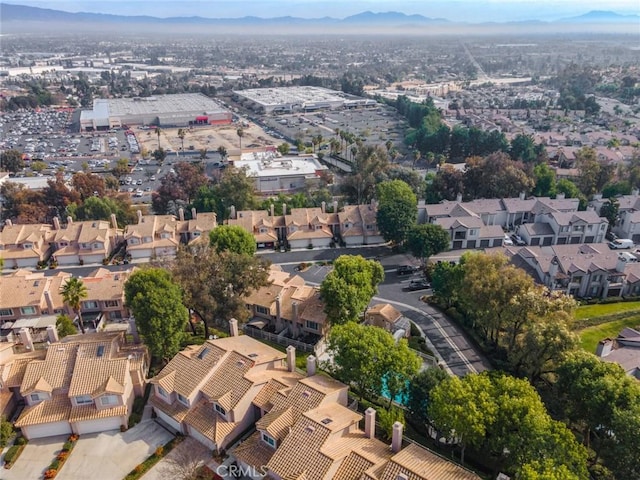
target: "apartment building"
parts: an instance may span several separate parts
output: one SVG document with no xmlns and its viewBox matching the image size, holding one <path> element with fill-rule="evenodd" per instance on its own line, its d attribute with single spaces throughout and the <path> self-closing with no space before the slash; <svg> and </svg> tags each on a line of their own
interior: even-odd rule
<svg viewBox="0 0 640 480">
<path fill-rule="evenodd" d="M 145 347 L 137 345 L 126 345 L 123 333 L 93 333 L 66 337 L 60 341 L 51 342 L 46 351 L 44 358 L 27 360 L 20 363 L 18 372 L 14 372 L 13 384 L 19 378 L 19 393 L 26 405 L 15 424 L 27 439 L 32 439 L 59 435 L 92 433 L 118 429 L 127 427 L 132 408 L 134 397 L 143 394 L 149 358 Z"/>
<path fill-rule="evenodd" d="M 5 225 L 0 234 L 0 256 L 4 261 L 5 268 L 35 268 L 39 262 L 43 262 L 49 258 L 50 252 L 48 239 L 53 226 L 46 224 L 15 224 L 10 220 L 6 220 Z"/>
</svg>

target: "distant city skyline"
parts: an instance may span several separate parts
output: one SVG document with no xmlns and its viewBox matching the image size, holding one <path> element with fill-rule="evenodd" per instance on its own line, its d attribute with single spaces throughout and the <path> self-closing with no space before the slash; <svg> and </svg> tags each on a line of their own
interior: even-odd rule
<svg viewBox="0 0 640 480">
<path fill-rule="evenodd" d="M 382 0 L 356 0 L 350 3 L 339 0 L 247 0 L 243 1 L 215 0 L 189 0 L 177 2 L 173 0 L 135 0 L 127 2 L 119 0 L 83 1 L 55 0 L 18 0 L 1 2 L 74 12 L 85 12 L 124 15 L 146 15 L 158 17 L 197 16 L 215 18 L 232 18 L 250 16 L 269 18 L 287 16 L 306 18 L 334 17 L 341 18 L 366 11 L 382 12 L 395 11 L 407 14 L 418 14 L 433 18 L 445 18 L 452 21 L 475 23 L 493 21 L 498 22 L 532 20 L 550 21 L 583 14 L 593 10 L 605 10 L 623 14 L 640 14 L 638 0 L 438 0 L 402 0 L 398 1 Z"/>
</svg>

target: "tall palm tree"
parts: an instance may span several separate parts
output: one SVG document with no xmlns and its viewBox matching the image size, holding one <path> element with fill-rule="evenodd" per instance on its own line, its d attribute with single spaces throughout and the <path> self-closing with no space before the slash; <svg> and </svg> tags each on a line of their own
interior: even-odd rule
<svg viewBox="0 0 640 480">
<path fill-rule="evenodd" d="M 237 132 L 238 138 L 239 136 L 239 140 L 240 150 L 242 147 L 242 138 L 244 134 L 244 132 L 242 128 L 238 128 L 236 134 Z"/>
<path fill-rule="evenodd" d="M 158 149 L 160 149 L 160 138 L 162 131 L 158 126 L 155 131 L 156 131 L 158 142 Z"/>
<path fill-rule="evenodd" d="M 185 152 L 184 151 L 184 139 L 186 136 L 187 132 L 185 129 L 181 128 L 179 129 L 178 130 L 177 135 L 180 139 L 181 141 L 181 151 Z"/>
<path fill-rule="evenodd" d="M 62 285 L 60 290 L 64 303 L 68 305 L 76 314 L 78 318 L 78 322 L 82 333 L 85 333 L 81 312 L 81 304 L 82 300 L 87 298 L 88 292 L 86 287 L 81 279 L 73 277 Z"/>
<path fill-rule="evenodd" d="M 226 148 L 222 145 L 220 145 L 217 150 L 217 151 L 221 157 L 221 158 L 223 162 L 226 160 L 227 154 L 228 153 Z"/>
</svg>

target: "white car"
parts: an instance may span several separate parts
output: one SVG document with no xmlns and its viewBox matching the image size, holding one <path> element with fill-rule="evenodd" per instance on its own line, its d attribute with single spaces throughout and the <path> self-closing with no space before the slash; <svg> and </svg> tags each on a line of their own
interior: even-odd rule
<svg viewBox="0 0 640 480">
<path fill-rule="evenodd" d="M 506 234 L 504 236 L 503 245 L 506 246 L 513 246 L 514 244 L 511 238 Z"/>
</svg>

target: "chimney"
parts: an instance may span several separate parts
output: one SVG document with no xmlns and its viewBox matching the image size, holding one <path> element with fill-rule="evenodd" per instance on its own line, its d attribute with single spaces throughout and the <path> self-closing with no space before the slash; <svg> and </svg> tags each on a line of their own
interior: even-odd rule
<svg viewBox="0 0 640 480">
<path fill-rule="evenodd" d="M 110 217 L 111 223 L 111 227 L 114 229 L 118 229 L 117 218 L 115 214 L 111 214 Z"/>
<path fill-rule="evenodd" d="M 233 318 L 229 320 L 230 337 L 231 336 L 236 338 L 239 334 L 238 327 L 238 323 L 237 319 Z"/>
<path fill-rule="evenodd" d="M 526 196 L 525 192 L 520 192 L 519 197 L 520 200 L 525 200 Z"/>
<path fill-rule="evenodd" d="M 403 424 L 399 422 L 394 422 L 393 427 L 392 440 L 391 449 L 393 453 L 397 453 L 401 450 L 402 446 L 403 432 Z"/>
<path fill-rule="evenodd" d="M 623 273 L 627 264 L 628 258 L 623 254 L 619 254 L 617 260 L 616 267 L 616 271 L 620 273 Z"/>
<path fill-rule="evenodd" d="M 230 208 L 230 219 L 236 219 L 236 211 L 235 206 L 232 205 Z"/>
<path fill-rule="evenodd" d="M 282 209 L 283 215 L 287 215 L 287 207 L 285 203 L 282 204 Z"/>
<path fill-rule="evenodd" d="M 634 196 L 638 196 L 640 192 L 640 190 L 638 188 L 634 188 L 633 190 L 632 188 L 631 195 Z"/>
<path fill-rule="evenodd" d="M 60 230 L 60 221 L 58 217 L 56 216 L 57 217 L 53 217 L 53 226 L 54 230 Z"/>
<path fill-rule="evenodd" d="M 287 368 L 289 372 L 294 372 L 296 367 L 296 350 L 294 346 L 291 345 L 286 348 L 287 360 Z"/>
<path fill-rule="evenodd" d="M 67 224 L 69 225 L 73 223 L 73 218 L 71 216 L 67 216 Z"/>
<path fill-rule="evenodd" d="M 132 335 L 134 342 L 134 343 L 138 344 L 140 343 L 140 339 L 136 323 L 135 322 L 135 318 L 130 316 L 129 321 L 129 329 Z"/>
<path fill-rule="evenodd" d="M 325 213 L 326 209 L 326 203 L 327 202 L 323 201 L 321 203 L 321 209 L 322 213 Z"/>
<path fill-rule="evenodd" d="M 375 428 L 376 410 L 370 406 L 365 412 L 365 436 L 370 439 L 375 439 Z"/>
<path fill-rule="evenodd" d="M 18 335 L 20 342 L 24 345 L 27 350 L 32 351 L 33 351 L 33 342 L 31 334 L 28 328 L 24 327 L 19 330 Z"/>
<path fill-rule="evenodd" d="M 182 207 L 178 209 L 178 215 L 179 221 L 184 221 L 184 210 Z"/>
<path fill-rule="evenodd" d="M 46 327 L 48 341 L 51 343 L 55 343 L 59 341 L 58 333 L 57 330 L 56 325 L 50 325 Z"/>
<path fill-rule="evenodd" d="M 142 223 L 143 215 L 141 210 L 137 210 L 137 212 L 138 224 Z"/>
<path fill-rule="evenodd" d="M 195 207 L 194 206 L 191 210 L 191 214 L 192 220 L 197 220 L 197 212 Z"/>
<path fill-rule="evenodd" d="M 10 219 L 6 219 L 5 221 L 5 225 L 10 228 L 11 227 L 13 226 L 12 221 Z"/>
<path fill-rule="evenodd" d="M 47 306 L 48 311 L 50 315 L 54 315 L 55 309 L 52 300 L 51 295 L 48 289 L 45 289 L 43 293 L 44 293 L 44 295 Z"/>
<path fill-rule="evenodd" d="M 565 198 L 565 193 L 561 192 L 556 194 L 556 200 L 564 200 Z"/>
<path fill-rule="evenodd" d="M 281 320 L 281 298 L 279 294 L 275 299 L 276 311 L 276 321 L 279 323 Z"/>
<path fill-rule="evenodd" d="M 298 303 L 296 302 L 292 302 L 292 320 L 293 322 L 297 322 L 298 320 Z"/>
<path fill-rule="evenodd" d="M 596 351 L 596 355 L 601 358 L 605 357 L 611 353 L 613 345 L 613 340 L 607 338 L 602 340 L 598 343 Z"/>
<path fill-rule="evenodd" d="M 338 213 L 338 202 L 339 201 L 335 200 L 333 202 L 333 213 Z"/>
<path fill-rule="evenodd" d="M 586 211 L 594 211 L 596 210 L 594 205 L 587 205 Z"/>
<path fill-rule="evenodd" d="M 273 217 L 274 217 L 275 212 L 274 208 L 275 208 L 273 203 L 271 204 L 270 205 L 270 216 Z"/>
<path fill-rule="evenodd" d="M 456 202 L 462 202 L 462 193 L 458 193 L 456 197 Z"/>
<path fill-rule="evenodd" d="M 316 374 L 316 370 L 317 364 L 316 357 L 312 355 L 309 355 L 306 360 L 307 376 L 310 377 Z"/>
</svg>

